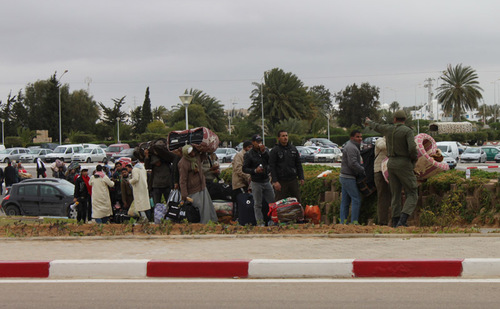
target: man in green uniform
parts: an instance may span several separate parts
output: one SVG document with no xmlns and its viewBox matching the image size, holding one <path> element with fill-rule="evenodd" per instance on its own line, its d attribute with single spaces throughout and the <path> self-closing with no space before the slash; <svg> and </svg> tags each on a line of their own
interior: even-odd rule
<svg viewBox="0 0 500 309">
<path fill-rule="evenodd" d="M 403 110 L 397 110 L 394 115 L 394 125 L 386 125 L 378 124 L 372 121 L 367 116 L 365 124 L 385 136 L 387 145 L 387 152 L 389 159 L 388 164 L 389 180 L 389 184 L 392 195 L 391 205 L 392 207 L 392 219 L 393 227 L 406 226 L 408 217 L 412 214 L 416 207 L 418 196 L 417 181 L 413 170 L 417 159 L 417 149 L 415 144 L 413 131 L 408 127 L 404 125 L 407 116 Z M 401 193 L 402 187 L 405 190 L 406 200 L 402 210 L 401 208 Z"/>
</svg>

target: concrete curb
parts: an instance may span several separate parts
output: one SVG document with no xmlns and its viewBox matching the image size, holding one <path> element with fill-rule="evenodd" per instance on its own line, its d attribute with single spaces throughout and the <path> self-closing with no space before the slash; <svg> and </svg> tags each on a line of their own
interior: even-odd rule
<svg viewBox="0 0 500 309">
<path fill-rule="evenodd" d="M 145 278 L 301 278 L 373 278 L 384 277 L 388 278 L 417 277 L 449 277 L 472 278 L 500 278 L 500 259 L 487 259 L 473 258 L 469 259 L 419 260 L 374 260 L 352 259 L 315 259 L 293 260 L 274 260 L 270 259 L 210 261 L 174 260 L 65 260 L 41 261 L 0 261 L 0 278 L 51 278 L 56 279 L 79 278 L 101 279 L 124 278 L 130 279 Z"/>
</svg>

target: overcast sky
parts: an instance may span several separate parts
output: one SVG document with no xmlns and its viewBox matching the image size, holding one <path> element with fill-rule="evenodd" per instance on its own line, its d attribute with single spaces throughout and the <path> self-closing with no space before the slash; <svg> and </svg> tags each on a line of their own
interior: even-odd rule
<svg viewBox="0 0 500 309">
<path fill-rule="evenodd" d="M 142 1 L 120 0 L 79 1 L 45 0 L 2 1 L 0 64 L 0 98 L 4 103 L 10 91 L 16 93 L 29 83 L 47 79 L 56 71 L 60 74 L 68 70 L 62 81 L 70 86 L 71 91 L 88 88 L 96 101 L 112 106 L 111 99 L 126 96 L 127 107 L 142 105 L 146 87 L 150 87 L 152 105 L 170 107 L 181 102 L 178 97 L 187 88 L 197 88 L 218 99 L 228 108 L 235 101 L 237 108 L 249 108 L 252 82 L 260 82 L 264 71 L 277 67 L 297 75 L 306 86 L 323 85 L 335 93 L 354 83 L 368 82 L 380 88 L 381 100 L 388 103 L 397 100 L 403 106 L 418 105 L 427 99 L 426 89 L 422 88 L 425 78 L 438 79 L 448 64 L 467 64 L 477 71 L 483 92 L 484 101 L 488 104 L 500 103 L 500 27 L 499 23 L 500 1 L 422 0 L 418 1 L 294 0 L 146 0 Z"/>
</svg>

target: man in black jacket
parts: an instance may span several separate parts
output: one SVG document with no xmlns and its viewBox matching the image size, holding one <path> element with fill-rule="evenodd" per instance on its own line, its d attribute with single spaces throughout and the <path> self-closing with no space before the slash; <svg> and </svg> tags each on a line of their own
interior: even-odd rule
<svg viewBox="0 0 500 309">
<path fill-rule="evenodd" d="M 88 168 L 83 168 L 81 171 L 80 176 L 76 179 L 75 183 L 74 198 L 74 203 L 78 202 L 77 211 L 77 221 L 85 223 L 87 220 L 91 220 L 89 208 L 90 206 L 90 194 L 86 182 L 88 183 L 89 179 L 88 172 Z"/>
<path fill-rule="evenodd" d="M 12 184 L 20 182 L 19 181 L 19 175 L 17 169 L 14 167 L 12 165 L 10 161 L 8 161 L 7 166 L 5 169 L 4 173 L 5 179 L 5 184 L 6 188 L 12 186 Z"/>
<path fill-rule="evenodd" d="M 150 155 L 148 148 L 144 152 L 145 156 L 144 163 L 145 167 L 152 170 L 151 176 L 152 176 L 151 182 L 151 186 L 153 194 L 153 198 L 154 204 L 161 203 L 163 195 L 166 204 L 168 201 L 169 195 L 172 188 L 172 183 L 173 179 L 171 171 L 171 164 L 163 160 L 159 157 L 155 155 Z"/>
<path fill-rule="evenodd" d="M 262 137 L 257 134 L 252 137 L 252 144 L 253 148 L 244 155 L 243 172 L 251 175 L 251 186 L 254 198 L 254 209 L 256 221 L 259 226 L 265 226 L 264 217 L 262 211 L 262 198 L 264 198 L 267 203 L 271 203 L 275 201 L 273 189 L 270 183 L 269 175 L 269 152 L 262 143 Z"/>
<path fill-rule="evenodd" d="M 271 150 L 269 163 L 271 170 L 272 184 L 275 190 L 275 196 L 276 200 L 279 200 L 290 197 L 295 197 L 300 202 L 301 195 L 300 194 L 299 181 L 302 186 L 304 183 L 304 175 L 299 153 L 295 146 L 290 144 L 288 140 L 288 133 L 284 130 L 280 130 L 278 133 L 278 144 Z"/>
</svg>

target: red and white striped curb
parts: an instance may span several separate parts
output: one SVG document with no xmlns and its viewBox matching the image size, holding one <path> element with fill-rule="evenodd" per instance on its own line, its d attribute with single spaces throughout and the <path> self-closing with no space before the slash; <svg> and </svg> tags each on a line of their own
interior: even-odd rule
<svg viewBox="0 0 500 309">
<path fill-rule="evenodd" d="M 321 259 L 299 260 L 270 260 L 266 259 L 215 261 L 165 260 L 64 260 L 42 261 L 0 261 L 0 277 L 7 278 L 89 278 L 93 279 L 112 278 L 208 278 L 337 278 L 416 277 L 451 277 L 474 278 L 500 278 L 500 259 L 483 259 L 473 258 L 471 259 L 414 260 L 377 260 L 355 259 Z"/>
<path fill-rule="evenodd" d="M 466 167 L 462 166 L 456 168 L 462 170 L 473 169 L 496 169 L 500 168 L 500 166 L 498 165 L 492 165 L 488 166 L 470 166 Z"/>
</svg>

